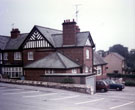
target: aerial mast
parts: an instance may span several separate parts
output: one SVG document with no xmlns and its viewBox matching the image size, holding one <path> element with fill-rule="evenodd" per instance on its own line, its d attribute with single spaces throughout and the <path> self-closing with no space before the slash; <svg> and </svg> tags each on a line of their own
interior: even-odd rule
<svg viewBox="0 0 135 110">
<path fill-rule="evenodd" d="M 78 6 L 82 5 L 81 4 L 77 4 L 75 5 L 76 9 L 75 13 L 76 17 L 76 21 L 78 24 L 78 12 L 79 14 Z"/>
</svg>

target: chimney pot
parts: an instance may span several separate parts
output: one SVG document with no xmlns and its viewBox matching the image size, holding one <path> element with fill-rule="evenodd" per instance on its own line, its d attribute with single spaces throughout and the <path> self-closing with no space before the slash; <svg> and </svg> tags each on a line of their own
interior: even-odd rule
<svg viewBox="0 0 135 110">
<path fill-rule="evenodd" d="M 73 21 L 71 21 L 68 19 L 64 21 L 66 22 L 63 23 L 63 45 L 76 45 L 76 31 L 77 33 L 76 23 L 73 19 Z"/>
<path fill-rule="evenodd" d="M 11 38 L 17 38 L 20 34 L 20 32 L 18 28 L 13 29 L 15 28 L 13 28 L 11 32 Z"/>
</svg>

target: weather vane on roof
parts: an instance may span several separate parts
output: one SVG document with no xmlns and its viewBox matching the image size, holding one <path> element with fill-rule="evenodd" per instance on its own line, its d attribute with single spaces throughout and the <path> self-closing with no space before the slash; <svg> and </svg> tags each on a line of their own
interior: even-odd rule
<svg viewBox="0 0 135 110">
<path fill-rule="evenodd" d="M 78 24 L 78 12 L 79 14 L 78 6 L 82 5 L 81 4 L 77 4 L 75 5 L 76 9 L 75 13 L 76 17 L 76 21 Z"/>
</svg>

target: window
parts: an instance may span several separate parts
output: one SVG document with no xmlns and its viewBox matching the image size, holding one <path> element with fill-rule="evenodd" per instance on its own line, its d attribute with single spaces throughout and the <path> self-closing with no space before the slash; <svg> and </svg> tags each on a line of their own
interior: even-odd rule
<svg viewBox="0 0 135 110">
<path fill-rule="evenodd" d="M 89 50 L 87 48 L 86 53 L 86 59 L 89 59 Z"/>
<path fill-rule="evenodd" d="M 2 53 L 0 53 L 0 64 L 2 64 Z"/>
<path fill-rule="evenodd" d="M 4 60 L 8 60 L 8 53 L 4 53 Z"/>
<path fill-rule="evenodd" d="M 28 52 L 28 60 L 34 60 L 33 56 L 33 52 Z"/>
<path fill-rule="evenodd" d="M 3 74 L 4 74 L 10 77 L 11 78 L 19 78 L 22 74 L 22 67 L 4 67 L 3 70 Z"/>
<path fill-rule="evenodd" d="M 21 60 L 21 52 L 15 52 L 14 55 L 14 60 Z"/>
<path fill-rule="evenodd" d="M 97 74 L 98 76 L 102 74 L 102 70 L 101 66 L 97 66 Z"/>
<path fill-rule="evenodd" d="M 86 65 L 85 69 L 85 73 L 88 73 L 89 71 L 89 69 Z"/>
<path fill-rule="evenodd" d="M 72 73 L 77 73 L 77 69 L 72 69 Z"/>
<path fill-rule="evenodd" d="M 45 70 L 45 74 L 53 74 L 54 72 L 54 70 Z"/>
</svg>

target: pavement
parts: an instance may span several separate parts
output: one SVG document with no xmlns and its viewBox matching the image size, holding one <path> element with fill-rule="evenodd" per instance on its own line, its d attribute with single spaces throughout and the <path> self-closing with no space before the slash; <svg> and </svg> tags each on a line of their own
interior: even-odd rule
<svg viewBox="0 0 135 110">
<path fill-rule="evenodd" d="M 40 87 L 33 86 L 19 85 L 3 83 L 0 83 L 0 110 L 135 110 L 135 87 L 124 87 L 126 88 L 122 91 L 109 91 L 105 93 L 97 93 L 93 95 L 80 93 L 69 91 L 57 89 Z"/>
</svg>

